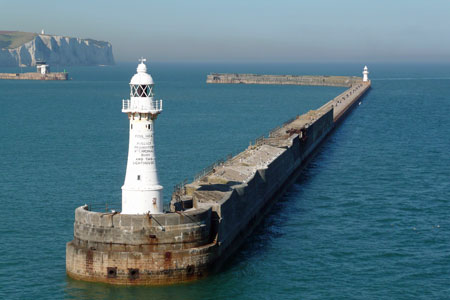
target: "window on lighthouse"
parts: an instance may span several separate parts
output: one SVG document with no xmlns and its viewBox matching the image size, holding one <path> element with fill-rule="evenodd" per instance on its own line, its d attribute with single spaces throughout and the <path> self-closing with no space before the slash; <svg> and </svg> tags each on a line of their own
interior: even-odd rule
<svg viewBox="0 0 450 300">
<path fill-rule="evenodd" d="M 149 85 L 132 85 L 131 87 L 131 91 L 132 97 L 150 97 L 151 93 L 151 89 Z"/>
</svg>

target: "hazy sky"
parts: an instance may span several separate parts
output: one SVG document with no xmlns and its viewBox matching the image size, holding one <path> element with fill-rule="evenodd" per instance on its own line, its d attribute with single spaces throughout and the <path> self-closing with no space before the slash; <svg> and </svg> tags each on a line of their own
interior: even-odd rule
<svg viewBox="0 0 450 300">
<path fill-rule="evenodd" d="M 450 62 L 450 0 L 360 0 L 270 1 L 262 0 L 254 1 L 236 0 L 216 1 L 172 0 L 158 1 L 126 0 L 122 1 L 86 0 L 59 1 L 55 0 L 11 1 L 0 0 L 0 30 L 14 30 L 38 32 L 43 28 L 47 33 L 111 41 L 116 61 L 134 61 L 143 54 L 153 61 L 284 62 L 350 61 L 363 62 L 386 61 L 417 61 Z"/>
</svg>

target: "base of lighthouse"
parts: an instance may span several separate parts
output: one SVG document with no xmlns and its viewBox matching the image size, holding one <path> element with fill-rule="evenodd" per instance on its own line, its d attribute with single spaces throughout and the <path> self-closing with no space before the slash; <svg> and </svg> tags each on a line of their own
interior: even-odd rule
<svg viewBox="0 0 450 300">
<path fill-rule="evenodd" d="M 121 188 L 127 192 L 123 194 L 122 201 L 122 214 L 142 214 L 142 212 L 163 212 L 163 203 L 158 199 L 162 199 L 162 195 L 163 187 L 159 185 L 151 187 L 151 190 L 136 190 Z M 148 199 L 155 199 L 152 201 L 148 201 Z"/>
<path fill-rule="evenodd" d="M 131 215 L 95 212 L 89 211 L 86 205 L 75 210 L 74 239 L 66 244 L 66 272 L 71 278 L 87 281 L 127 285 L 163 285 L 194 280 L 204 277 L 210 273 L 214 268 L 210 263 L 216 260 L 217 252 L 217 244 L 211 241 L 211 209 L 196 210 L 192 212 L 176 213 L 168 213 L 156 215 Z"/>
</svg>

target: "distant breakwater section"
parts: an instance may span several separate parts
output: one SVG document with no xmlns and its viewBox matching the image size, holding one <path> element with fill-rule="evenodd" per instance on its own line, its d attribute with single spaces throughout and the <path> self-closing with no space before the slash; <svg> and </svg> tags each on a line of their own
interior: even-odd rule
<svg viewBox="0 0 450 300">
<path fill-rule="evenodd" d="M 362 82 L 362 78 L 353 76 L 325 76 L 303 75 L 271 75 L 249 74 L 214 73 L 207 75 L 206 83 L 237 84 L 258 84 L 293 85 L 316 86 L 324 86 L 347 87 L 358 84 Z"/>
<path fill-rule="evenodd" d="M 84 39 L 73 37 L 69 37 L 40 34 L 35 36 L 31 40 L 20 45 L 14 48 L 0 48 L 0 67 L 6 67 L 29 66 L 35 66 L 36 62 L 44 60 L 51 65 L 63 65 L 67 66 L 74 65 L 111 65 L 115 64 L 114 58 L 112 50 L 112 45 L 108 42 L 89 39 Z"/>
<path fill-rule="evenodd" d="M 56 73 L 49 73 L 45 74 L 37 73 L 0 73 L 0 79 L 13 80 L 68 80 L 68 73 L 64 72 L 60 72 Z"/>
</svg>

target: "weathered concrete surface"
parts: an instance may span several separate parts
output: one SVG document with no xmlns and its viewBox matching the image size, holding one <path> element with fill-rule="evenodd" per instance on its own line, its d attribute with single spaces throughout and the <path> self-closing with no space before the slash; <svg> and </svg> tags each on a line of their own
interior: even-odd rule
<svg viewBox="0 0 450 300">
<path fill-rule="evenodd" d="M 35 72 L 37 73 L 0 73 L 0 79 L 17 80 L 68 80 L 68 73 L 62 73 L 64 72 L 43 74 Z"/>
<path fill-rule="evenodd" d="M 234 251 L 240 247 L 247 237 L 264 217 L 276 200 L 295 179 L 326 137 L 345 116 L 370 87 L 370 82 L 364 83 L 360 80 L 343 93 L 317 109 L 297 117 L 270 132 L 267 138 L 260 139 L 241 153 L 216 166 L 203 176 L 177 190 L 172 196 L 170 213 L 140 216 L 140 215 L 105 214 L 88 211 L 86 207 L 81 207 L 76 210 L 74 229 L 74 240 L 68 243 L 66 249 L 66 264 L 67 274 L 73 278 L 90 281 L 98 281 L 116 284 L 143 284 L 152 285 L 176 283 L 202 278 L 218 269 Z"/>
<path fill-rule="evenodd" d="M 120 284 L 165 284 L 196 279 L 205 275 L 210 269 L 209 263 L 214 260 L 210 257 L 216 253 L 210 249 L 216 247 L 211 238 L 211 209 L 198 209 L 184 212 L 155 215 L 126 215 L 114 213 L 102 213 L 89 211 L 86 205 L 75 210 L 74 239 L 68 243 L 66 249 L 66 270 L 68 275 L 74 278 L 90 281 L 96 281 Z"/>
<path fill-rule="evenodd" d="M 332 100 L 332 104 L 334 108 L 334 121 L 336 122 L 340 120 L 351 108 L 365 93 L 370 87 L 370 83 L 368 84 L 364 83 L 360 83 L 351 87 Z"/>
<path fill-rule="evenodd" d="M 265 84 L 288 85 L 326 86 L 337 86 L 348 87 L 362 82 L 362 78 L 349 76 L 317 76 L 301 75 L 303 76 L 295 75 L 270 75 L 248 74 L 236 74 L 214 73 L 207 76 L 206 83 L 213 83 L 234 84 L 238 83 L 243 84 Z"/>
</svg>

